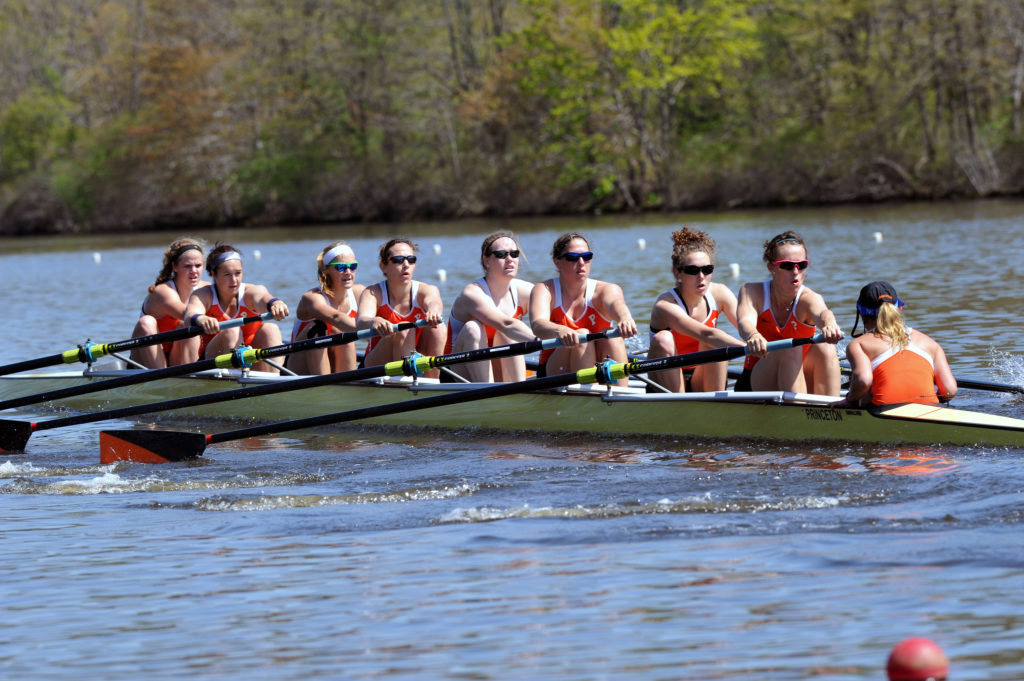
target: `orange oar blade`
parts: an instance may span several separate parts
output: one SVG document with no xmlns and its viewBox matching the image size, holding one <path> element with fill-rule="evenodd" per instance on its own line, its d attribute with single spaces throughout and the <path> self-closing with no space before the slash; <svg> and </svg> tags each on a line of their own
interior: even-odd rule
<svg viewBox="0 0 1024 681">
<path fill-rule="evenodd" d="M 0 452 L 23 452 L 33 431 L 32 423 L 14 420 L 0 419 Z"/>
<path fill-rule="evenodd" d="M 117 430 L 101 431 L 100 435 L 101 463 L 111 463 L 117 461 L 129 461 L 147 463 L 168 463 L 193 459 L 203 454 L 207 439 L 204 434 L 170 431 L 127 430 Z"/>
</svg>

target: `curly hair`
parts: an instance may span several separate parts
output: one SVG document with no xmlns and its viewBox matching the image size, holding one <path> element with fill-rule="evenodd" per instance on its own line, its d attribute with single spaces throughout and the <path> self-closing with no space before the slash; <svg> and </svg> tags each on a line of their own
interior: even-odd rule
<svg viewBox="0 0 1024 681">
<path fill-rule="evenodd" d="M 689 254 L 695 252 L 705 252 L 713 261 L 717 250 L 717 244 L 706 232 L 693 229 L 689 226 L 684 226 L 683 228 L 672 233 L 673 246 L 672 257 L 673 268 L 677 270 L 683 266 L 685 257 Z"/>
<path fill-rule="evenodd" d="M 198 250 L 202 256 L 205 244 L 202 240 L 189 237 L 183 237 L 172 242 L 163 254 L 163 263 L 162 268 L 153 285 L 149 287 L 148 291 L 153 292 L 157 286 L 165 282 L 170 281 L 173 277 L 173 267 L 184 253 L 191 250 Z"/>
</svg>

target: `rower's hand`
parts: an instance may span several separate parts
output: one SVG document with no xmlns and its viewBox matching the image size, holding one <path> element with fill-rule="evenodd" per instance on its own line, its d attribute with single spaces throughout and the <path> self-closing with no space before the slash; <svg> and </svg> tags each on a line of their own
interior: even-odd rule
<svg viewBox="0 0 1024 681">
<path fill-rule="evenodd" d="M 580 342 L 579 338 L 580 330 L 574 330 L 567 327 L 561 327 L 559 333 L 559 338 L 563 347 L 570 347 L 578 345 Z"/>
<path fill-rule="evenodd" d="M 275 299 L 268 310 L 277 322 L 288 316 L 289 312 L 288 305 L 279 299 Z"/>
<path fill-rule="evenodd" d="M 428 325 L 433 328 L 438 326 L 443 322 L 443 318 L 441 314 L 436 312 L 427 312 L 424 318 Z"/>
<path fill-rule="evenodd" d="M 629 338 L 635 336 L 638 332 L 635 322 L 631 317 L 628 317 L 618 322 L 618 327 L 619 333 L 622 338 Z"/>
<path fill-rule="evenodd" d="M 761 334 L 756 331 L 748 337 L 746 344 L 746 354 L 764 358 L 767 354 L 767 342 Z"/>
<path fill-rule="evenodd" d="M 844 336 L 843 332 L 836 322 L 832 322 L 827 324 L 820 328 L 820 330 L 824 336 L 825 342 L 832 344 L 837 344 Z"/>
<path fill-rule="evenodd" d="M 197 324 L 201 327 L 205 335 L 216 335 L 220 330 L 219 321 L 211 316 L 205 315 L 200 315 L 196 320 Z"/>
<path fill-rule="evenodd" d="M 395 326 L 389 321 L 379 316 L 374 318 L 371 327 L 377 336 L 383 337 L 388 336 L 395 332 Z"/>
</svg>

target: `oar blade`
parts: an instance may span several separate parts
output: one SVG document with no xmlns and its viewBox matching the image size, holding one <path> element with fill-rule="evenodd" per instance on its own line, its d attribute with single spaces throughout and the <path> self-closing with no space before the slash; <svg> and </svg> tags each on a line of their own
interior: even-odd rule
<svg viewBox="0 0 1024 681">
<path fill-rule="evenodd" d="M 23 452 L 33 431 L 32 424 L 28 422 L 4 419 L 0 419 L 0 452 Z"/>
<path fill-rule="evenodd" d="M 206 447 L 207 439 L 204 434 L 172 431 L 122 429 L 100 431 L 100 462 L 105 464 L 120 461 L 127 461 L 157 464 L 191 460 L 201 456 Z"/>
</svg>

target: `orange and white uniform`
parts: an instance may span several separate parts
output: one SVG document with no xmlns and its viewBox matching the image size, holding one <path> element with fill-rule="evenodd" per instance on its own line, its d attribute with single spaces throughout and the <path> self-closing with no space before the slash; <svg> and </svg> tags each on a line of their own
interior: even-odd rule
<svg viewBox="0 0 1024 681">
<path fill-rule="evenodd" d="M 212 302 L 205 314 L 222 322 L 235 318 L 258 316 L 259 313 L 244 305 L 244 282 L 239 288 L 237 295 L 239 303 L 238 308 L 234 317 L 228 316 L 220 306 L 216 286 L 211 286 Z M 251 346 L 253 339 L 263 324 L 262 320 L 242 326 L 242 345 Z M 203 334 L 201 345 L 200 356 L 203 356 L 207 345 L 214 336 Z"/>
<path fill-rule="evenodd" d="M 166 315 L 155 318 L 157 325 L 157 331 L 160 333 L 171 331 L 175 329 L 181 324 L 182 320 L 171 315 Z M 173 347 L 173 343 L 163 343 L 161 347 L 165 355 L 169 355 Z M 176 286 L 173 279 L 163 282 L 168 285 L 173 290 L 177 292 Z M 141 314 L 144 315 L 150 314 L 145 310 L 145 300 L 141 307 Z"/>
<path fill-rule="evenodd" d="M 293 324 L 291 336 L 291 342 L 296 342 L 304 331 L 310 326 L 320 321 L 316 318 L 306 319 L 299 319 L 297 318 Z M 347 296 L 349 308 L 348 317 L 354 320 L 357 318 L 358 306 L 355 296 L 351 288 L 347 290 Z M 324 335 L 333 335 L 340 332 L 337 328 L 332 325 L 326 325 L 326 330 Z M 329 306 L 333 305 L 331 299 L 320 289 L 311 289 L 323 296 Z"/>
<path fill-rule="evenodd" d="M 453 341 L 466 323 L 451 314 L 449 318 L 447 340 L 445 345 L 444 354 L 451 354 Z M 515 286 L 509 286 L 509 293 L 514 311 L 512 317 L 520 321 L 526 312 L 519 302 L 518 292 Z M 485 279 L 481 277 L 475 281 L 482 289 L 492 303 L 495 309 L 499 308 L 498 304 L 493 302 L 493 298 Z M 485 325 L 488 342 L 488 347 L 493 347 L 494 338 L 496 333 L 496 328 Z"/>
<path fill-rule="evenodd" d="M 880 405 L 909 402 L 926 403 L 939 403 L 935 388 L 936 383 L 933 357 L 927 352 L 912 342 L 903 351 L 896 351 L 890 348 L 872 360 L 871 364 L 873 376 L 871 390 L 873 404 Z"/>
<path fill-rule="evenodd" d="M 588 278 L 585 291 L 585 302 L 586 306 L 582 314 L 575 319 L 570 319 L 562 307 L 560 277 L 554 277 L 553 282 L 554 298 L 551 313 L 549 318 L 551 322 L 562 325 L 575 330 L 584 328 L 593 333 L 601 332 L 612 327 L 612 323 L 593 307 L 592 301 L 597 281 Z M 539 359 L 539 363 L 544 366 L 555 349 L 542 350 Z"/>
<path fill-rule="evenodd" d="M 699 350 L 699 339 L 675 331 L 671 331 L 675 344 L 675 354 L 688 354 Z M 704 301 L 708 308 L 708 314 L 702 322 L 706 327 L 716 328 L 720 312 L 717 307 L 717 302 L 714 296 L 704 295 Z M 689 314 L 689 309 L 674 288 L 666 292 L 672 294 L 677 304 Z M 652 339 L 655 334 L 666 329 L 656 329 L 652 327 L 650 331 Z"/>
<path fill-rule="evenodd" d="M 771 309 L 770 290 L 770 282 L 766 280 L 763 284 L 763 300 L 762 309 L 757 318 L 756 329 L 767 341 L 812 337 L 816 332 L 816 327 L 804 323 L 795 318 L 795 314 L 804 286 L 800 287 L 795 298 L 789 315 L 782 325 L 777 322 Z M 752 355 L 747 355 L 744 364 L 746 370 L 752 369 L 760 358 Z M 805 355 L 810 346 L 804 346 L 803 351 Z"/>
<path fill-rule="evenodd" d="M 396 312 L 390 305 L 386 280 L 379 283 L 382 299 L 375 315 L 395 324 L 406 322 L 414 322 L 424 318 L 427 312 L 418 306 L 417 297 L 419 281 L 412 281 L 411 296 L 411 308 L 409 313 L 403 316 Z M 366 351 L 368 353 L 375 347 L 380 340 L 379 336 L 374 336 L 369 339 Z M 418 344 L 421 329 L 416 328 L 416 339 Z"/>
</svg>

